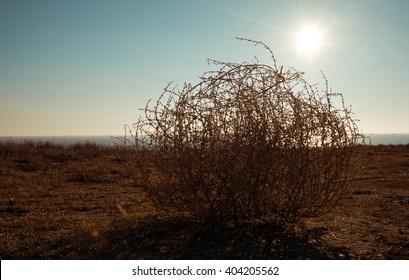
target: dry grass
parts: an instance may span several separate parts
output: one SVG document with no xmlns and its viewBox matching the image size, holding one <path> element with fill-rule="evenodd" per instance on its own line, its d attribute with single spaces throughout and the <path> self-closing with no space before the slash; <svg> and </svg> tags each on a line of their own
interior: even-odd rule
<svg viewBox="0 0 409 280">
<path fill-rule="evenodd" d="M 360 154 L 362 168 L 356 178 L 348 183 L 348 195 L 333 211 L 319 218 L 307 219 L 304 227 L 287 228 L 277 228 L 271 225 L 252 223 L 235 227 L 223 226 L 209 227 L 191 220 L 177 217 L 171 218 L 159 215 L 145 200 L 143 192 L 134 185 L 128 165 L 127 152 L 120 149 L 95 146 L 89 146 L 90 151 L 72 146 L 66 147 L 49 144 L 0 144 L 1 163 L 0 168 L 0 259 L 232 259 L 409 259 L 409 171 L 409 146 L 387 146 L 369 147 Z"/>
<path fill-rule="evenodd" d="M 44 143 L 27 142 L 22 144 L 8 143 L 0 143 L 1 167 L 0 166 L 1 210 L 1 255 L 15 256 L 32 258 L 36 256 L 49 241 L 61 238 L 68 238 L 78 235 L 95 236 L 105 226 L 122 215 L 117 206 L 118 205 L 132 212 L 132 209 L 140 209 L 138 191 L 134 188 L 125 163 L 126 159 L 125 151 L 119 148 L 99 146 L 95 144 L 79 144 L 66 146 Z M 52 254 L 52 250 L 48 249 L 48 253 Z"/>
</svg>

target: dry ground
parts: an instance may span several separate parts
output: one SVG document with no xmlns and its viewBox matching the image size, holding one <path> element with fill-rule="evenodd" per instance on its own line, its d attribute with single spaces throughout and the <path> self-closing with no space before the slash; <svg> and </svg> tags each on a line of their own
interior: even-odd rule
<svg viewBox="0 0 409 280">
<path fill-rule="evenodd" d="M 278 229 L 267 225 L 250 225 L 233 228 L 225 227 L 207 228 L 188 220 L 164 218 L 157 215 L 151 206 L 143 201 L 143 195 L 132 183 L 131 172 L 127 165 L 127 153 L 122 149 L 108 148 L 90 144 L 81 144 L 65 147 L 44 143 L 0 144 L 0 259 L 270 259 L 409 259 L 409 146 L 369 146 L 361 153 L 362 169 L 349 186 L 349 196 L 330 213 L 317 219 L 306 220 L 303 226 L 298 226 L 291 230 Z"/>
</svg>

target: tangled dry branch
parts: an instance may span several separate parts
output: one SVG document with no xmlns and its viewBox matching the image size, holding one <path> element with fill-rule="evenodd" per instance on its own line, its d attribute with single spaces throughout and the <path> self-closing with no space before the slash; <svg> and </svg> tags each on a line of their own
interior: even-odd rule
<svg viewBox="0 0 409 280">
<path fill-rule="evenodd" d="M 202 221 L 222 223 L 229 222 L 238 223 L 251 220 L 266 220 L 274 222 L 294 222 L 306 217 L 315 217 L 332 209 L 345 192 L 345 185 L 354 167 L 354 149 L 359 133 L 350 109 L 346 108 L 341 94 L 332 92 L 324 75 L 325 85 L 322 89 L 305 81 L 302 73 L 292 69 L 284 71 L 282 67 L 277 67 L 275 58 L 269 47 L 261 42 L 246 40 L 266 48 L 271 55 L 272 65 L 258 63 L 233 63 L 210 60 L 220 69 L 204 73 L 197 85 L 185 84 L 181 91 L 169 84 L 156 103 L 146 105 L 143 116 L 134 124 L 136 181 L 146 192 L 149 198 L 160 211 L 191 216 Z"/>
</svg>

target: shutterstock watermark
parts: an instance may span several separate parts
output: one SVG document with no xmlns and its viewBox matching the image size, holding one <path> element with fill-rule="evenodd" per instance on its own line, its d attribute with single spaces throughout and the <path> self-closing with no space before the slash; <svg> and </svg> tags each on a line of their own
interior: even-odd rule
<svg viewBox="0 0 409 280">
<path fill-rule="evenodd" d="M 184 268 L 174 268 L 176 267 L 168 268 L 164 268 L 150 267 L 146 268 L 138 266 L 137 267 L 137 268 L 132 269 L 132 275 L 139 276 L 193 276 L 197 275 L 208 276 L 216 275 L 216 269 L 208 268 L 202 268 L 194 269 L 189 266 L 188 266 Z"/>
</svg>

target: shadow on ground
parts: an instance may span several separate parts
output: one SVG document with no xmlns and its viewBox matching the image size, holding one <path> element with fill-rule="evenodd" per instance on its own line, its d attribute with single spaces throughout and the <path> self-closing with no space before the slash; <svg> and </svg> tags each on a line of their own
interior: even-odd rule
<svg viewBox="0 0 409 280">
<path fill-rule="evenodd" d="M 293 230 L 286 230 L 265 224 L 257 224 L 234 227 L 221 226 L 205 227 L 187 220 L 150 218 L 152 219 L 140 221 L 131 225 L 123 221 L 100 234 L 87 235 L 83 232 L 79 238 L 61 240 L 53 245 L 54 249 L 39 258 L 68 259 L 330 259 L 349 258 L 348 250 L 344 247 L 340 248 L 330 247 L 322 242 L 321 237 L 326 230 L 325 228 L 318 228 L 311 230 L 304 229 L 301 234 Z"/>
</svg>

